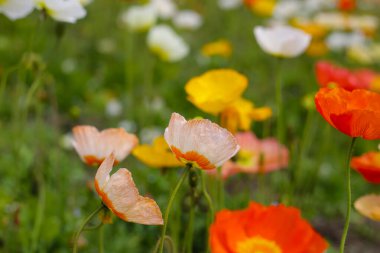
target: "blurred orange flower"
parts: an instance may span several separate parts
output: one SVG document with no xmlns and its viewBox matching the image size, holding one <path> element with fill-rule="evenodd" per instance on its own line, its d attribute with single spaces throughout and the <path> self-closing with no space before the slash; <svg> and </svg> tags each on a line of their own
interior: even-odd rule
<svg viewBox="0 0 380 253">
<path fill-rule="evenodd" d="M 341 67 L 333 65 L 329 62 L 325 61 L 319 61 L 315 66 L 315 70 L 318 83 L 321 87 L 335 86 L 343 88 L 347 90 L 362 89 L 376 90 L 376 82 L 379 78 L 379 74 L 375 73 L 374 71 L 367 69 L 362 69 L 354 71 Z"/>
<path fill-rule="evenodd" d="M 173 113 L 170 120 L 169 125 L 166 129 L 164 137 L 169 146 L 178 159 L 185 164 L 191 163 L 195 167 L 206 170 L 214 169 L 222 164 L 236 154 L 239 149 L 239 147 L 234 136 L 225 129 L 210 121 L 205 119 L 195 119 L 187 121 L 182 116 L 177 113 Z"/>
<path fill-rule="evenodd" d="M 117 172 L 110 176 L 115 159 L 114 155 L 112 154 L 104 159 L 97 172 L 95 178 L 95 188 L 103 202 L 114 214 L 125 221 L 148 225 L 162 225 L 163 223 L 162 215 L 160 209 L 154 200 L 150 198 L 141 196 L 135 185 L 131 174 L 127 169 L 123 168 L 119 169 Z"/>
<path fill-rule="evenodd" d="M 368 181 L 372 183 L 380 183 L 380 152 L 369 152 L 357 157 L 353 157 L 351 161 L 351 167 L 357 171 Z"/>
<path fill-rule="evenodd" d="M 352 137 L 361 137 L 368 140 L 380 139 L 380 94 L 362 89 L 353 90 L 351 92 L 341 88 L 321 88 L 315 96 L 315 102 L 317 110 L 329 124 L 343 133 Z"/>
<path fill-rule="evenodd" d="M 276 5 L 276 0 L 244 0 L 245 5 L 249 7 L 254 13 L 263 16 L 272 16 L 273 13 Z"/>
<path fill-rule="evenodd" d="M 96 127 L 83 125 L 81 126 L 77 126 L 73 128 L 73 145 L 82 160 L 89 166 L 99 166 L 107 156 L 114 152 L 115 156 L 115 165 L 125 158 L 138 143 L 138 139 L 135 135 L 127 133 L 124 128 L 110 128 L 99 132 Z"/>
<path fill-rule="evenodd" d="M 361 214 L 364 216 L 369 218 L 375 221 L 380 221 L 380 195 L 370 194 L 371 195 L 366 195 L 361 197 L 355 201 L 354 205 L 356 210 Z"/>
<path fill-rule="evenodd" d="M 251 202 L 247 209 L 234 211 L 227 210 L 223 210 L 217 213 L 216 219 L 210 228 L 210 237 L 209 239 L 212 253 L 240 253 L 253 252 L 257 253 L 261 252 L 270 253 L 322 253 L 327 249 L 328 245 L 324 239 L 302 218 L 299 210 L 295 208 L 282 205 L 266 207 L 258 203 Z"/>
<path fill-rule="evenodd" d="M 160 168 L 174 167 L 178 167 L 183 164 L 179 161 L 178 161 L 171 151 L 165 140 L 163 136 L 159 136 L 154 140 L 152 145 L 139 145 L 133 149 L 132 154 L 138 159 L 147 165 L 151 167 Z"/>
<path fill-rule="evenodd" d="M 340 10 L 347 11 L 351 11 L 355 9 L 356 7 L 356 0 L 339 0 L 338 3 L 338 7 Z"/>
</svg>

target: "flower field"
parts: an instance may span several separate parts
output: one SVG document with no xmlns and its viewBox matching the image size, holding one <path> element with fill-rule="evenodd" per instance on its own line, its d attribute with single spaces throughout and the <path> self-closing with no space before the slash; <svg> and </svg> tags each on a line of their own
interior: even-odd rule
<svg viewBox="0 0 380 253">
<path fill-rule="evenodd" d="M 0 151 L 0 253 L 59 252 L 207 253 L 380 253 L 380 69 L 380 2 L 376 0 L 145 0 L 0 0 Z"/>
</svg>

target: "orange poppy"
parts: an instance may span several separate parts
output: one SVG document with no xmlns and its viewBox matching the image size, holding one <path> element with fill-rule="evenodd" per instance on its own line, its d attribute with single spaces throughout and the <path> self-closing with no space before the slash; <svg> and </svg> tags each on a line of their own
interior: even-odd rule
<svg viewBox="0 0 380 253">
<path fill-rule="evenodd" d="M 319 112 L 330 125 L 347 135 L 354 137 L 361 137 L 368 140 L 380 139 L 380 94 L 365 90 L 359 89 L 350 91 L 340 88 L 322 88 L 316 93 L 315 100 L 316 107 Z"/>
<path fill-rule="evenodd" d="M 338 3 L 338 8 L 343 11 L 351 11 L 355 9 L 356 7 L 356 0 L 339 0 Z"/>
<path fill-rule="evenodd" d="M 210 242 L 212 253 L 244 253 L 248 252 L 255 253 L 263 252 L 268 253 L 321 253 L 325 251 L 328 245 L 324 239 L 302 218 L 299 210 L 295 208 L 282 205 L 267 207 L 252 201 L 247 209 L 234 211 L 227 210 L 223 210 L 217 213 L 216 219 L 210 228 Z"/>
<path fill-rule="evenodd" d="M 368 181 L 372 183 L 380 183 L 380 152 L 369 152 L 357 157 L 353 157 L 351 161 L 351 167 L 357 171 Z"/>
</svg>

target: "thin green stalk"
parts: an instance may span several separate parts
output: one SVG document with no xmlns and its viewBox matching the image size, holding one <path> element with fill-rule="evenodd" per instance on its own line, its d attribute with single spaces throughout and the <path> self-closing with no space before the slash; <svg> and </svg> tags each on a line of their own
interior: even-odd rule
<svg viewBox="0 0 380 253">
<path fill-rule="evenodd" d="M 100 229 L 98 231 L 99 235 L 98 233 L 99 239 L 99 253 L 104 253 L 104 226 L 100 226 Z"/>
<path fill-rule="evenodd" d="M 203 170 L 201 173 L 201 187 L 202 193 L 206 200 L 208 204 L 209 216 L 207 219 L 207 228 L 213 222 L 214 216 L 214 209 L 212 201 L 210 196 L 208 192 L 207 191 L 206 184 L 205 173 Z M 208 253 L 210 249 L 209 250 L 209 245 L 207 239 L 206 242 L 206 247 L 207 251 L 206 252 Z"/>
<path fill-rule="evenodd" d="M 188 253 L 192 253 L 193 240 L 194 226 L 194 219 L 195 211 L 194 204 L 193 202 L 190 208 L 188 225 L 186 234 L 185 245 L 185 252 Z"/>
<path fill-rule="evenodd" d="M 217 189 L 218 203 L 218 210 L 224 208 L 224 183 L 222 175 L 222 171 L 221 167 L 218 167 L 217 169 L 218 179 L 217 183 L 218 187 Z"/>
<path fill-rule="evenodd" d="M 37 252 L 38 250 L 38 239 L 40 234 L 42 223 L 43 223 L 44 215 L 46 201 L 46 197 L 45 182 L 42 175 L 41 171 L 38 171 L 39 175 L 37 175 L 37 179 L 39 184 L 39 191 L 38 204 L 36 212 L 35 222 L 33 228 L 31 236 L 31 252 Z"/>
<path fill-rule="evenodd" d="M 279 57 L 279 59 L 277 59 L 277 64 L 275 90 L 276 99 L 277 119 L 277 130 L 276 128 L 277 137 L 278 141 L 283 144 L 284 142 L 284 125 L 282 109 L 282 102 L 283 104 L 282 97 L 282 61 Z"/>
<path fill-rule="evenodd" d="M 92 218 L 102 210 L 106 207 L 102 204 L 85 219 L 81 225 L 79 229 L 76 233 L 74 237 L 73 248 L 73 253 L 76 253 L 77 251 L 77 246 L 78 240 L 82 232 L 85 228 L 85 227 L 92 219 Z"/>
<path fill-rule="evenodd" d="M 164 223 L 160 240 L 159 253 L 163 253 L 164 243 L 165 238 L 166 234 L 167 226 L 169 218 L 170 211 L 174 201 L 174 199 L 185 179 L 186 179 L 188 174 L 190 170 L 189 171 L 188 165 L 182 176 L 175 187 L 170 196 L 168 204 L 165 212 L 164 219 Z"/>
<path fill-rule="evenodd" d="M 350 167 L 350 163 L 353 151 L 353 148 L 357 137 L 353 137 L 350 145 L 347 157 L 346 170 L 346 185 L 347 203 L 347 207 L 345 223 L 342 236 L 341 238 L 340 247 L 340 253 L 344 253 L 345 244 L 348 232 L 350 222 L 351 208 L 352 203 L 351 188 L 351 181 L 350 174 L 351 170 Z"/>
</svg>

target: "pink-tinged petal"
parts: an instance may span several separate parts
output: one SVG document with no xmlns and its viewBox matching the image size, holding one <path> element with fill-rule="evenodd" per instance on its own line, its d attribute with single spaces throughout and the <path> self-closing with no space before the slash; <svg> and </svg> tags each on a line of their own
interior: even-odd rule
<svg viewBox="0 0 380 253">
<path fill-rule="evenodd" d="M 163 221 L 161 212 L 158 206 L 154 200 L 149 198 L 140 196 L 139 192 L 133 180 L 131 173 L 125 168 L 120 169 L 110 177 L 109 174 L 111 172 L 114 161 L 113 154 L 104 160 L 97 172 L 95 178 L 95 188 L 103 202 L 112 212 L 120 218 L 126 221 L 149 225 L 162 225 Z"/>
<path fill-rule="evenodd" d="M 180 115 L 176 113 L 173 113 L 168 127 L 165 131 L 165 139 L 172 150 L 176 155 L 178 159 L 197 163 L 200 168 L 207 169 L 213 169 L 213 168 L 221 165 L 235 154 L 239 149 L 235 137 L 225 129 L 210 121 L 205 119 L 195 119 L 187 121 Z M 201 164 L 206 165 L 202 167 Z"/>
<path fill-rule="evenodd" d="M 104 130 L 100 132 L 93 126 L 77 126 L 73 128 L 73 136 L 74 138 L 73 145 L 83 161 L 90 166 L 95 165 L 101 164 L 104 159 L 112 153 L 114 153 L 115 157 L 115 163 L 117 164 L 126 157 L 137 144 L 138 140 L 136 136 L 132 134 L 127 133 L 124 129 L 120 128 L 112 128 Z"/>
<path fill-rule="evenodd" d="M 109 153 L 114 152 L 117 163 L 124 159 L 138 143 L 138 139 L 135 135 L 127 133 L 123 128 L 109 128 L 111 129 L 106 129 L 100 132 L 99 141 L 98 146 L 99 144 L 99 155 L 103 155 Z"/>
<path fill-rule="evenodd" d="M 109 174 L 112 170 L 115 159 L 114 155 L 112 153 L 110 156 L 106 157 L 99 167 L 95 176 L 95 186 L 98 193 L 99 194 L 102 192 L 104 187 L 109 180 L 110 177 Z"/>
<path fill-rule="evenodd" d="M 262 154 L 264 158 L 263 167 L 265 171 L 263 172 L 268 172 L 286 167 L 288 166 L 288 159 L 289 153 L 287 148 L 279 143 L 276 139 L 270 138 L 266 139 L 264 139 L 261 143 L 261 154 Z"/>
<path fill-rule="evenodd" d="M 86 162 L 85 157 L 88 156 L 95 156 L 96 154 L 97 142 L 99 134 L 98 130 L 95 127 L 91 126 L 83 125 L 85 126 L 77 126 L 73 128 L 73 145 L 80 157 L 84 162 Z"/>
<path fill-rule="evenodd" d="M 238 133 L 235 135 L 236 139 L 242 150 L 248 150 L 253 152 L 257 152 L 260 150 L 261 144 L 259 139 L 251 132 L 240 132 L 242 133 Z"/>
<path fill-rule="evenodd" d="M 356 210 L 361 214 L 366 217 L 367 217 L 375 221 L 380 221 L 380 195 L 373 194 L 369 194 L 361 197 L 355 201 L 354 205 Z"/>
</svg>

